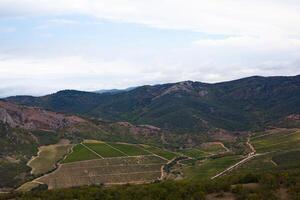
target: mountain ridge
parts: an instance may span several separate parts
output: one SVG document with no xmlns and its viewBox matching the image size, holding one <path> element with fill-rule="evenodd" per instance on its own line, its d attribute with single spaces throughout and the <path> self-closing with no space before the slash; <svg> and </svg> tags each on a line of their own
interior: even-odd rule
<svg viewBox="0 0 300 200">
<path fill-rule="evenodd" d="M 10 97 L 5 100 L 17 103 L 32 106 L 37 106 L 45 109 L 116 121 L 128 121 L 135 124 L 150 124 L 168 130 L 179 132 L 184 132 L 201 133 L 213 130 L 219 128 L 231 131 L 245 131 L 263 128 L 282 118 L 292 114 L 300 114 L 298 106 L 300 101 L 300 75 L 287 77 L 281 76 L 266 77 L 256 76 L 218 83 L 206 83 L 191 81 L 185 81 L 174 83 L 141 86 L 129 91 L 113 94 L 108 93 L 100 94 L 71 90 L 65 90 L 53 94 L 40 97 L 20 96 Z"/>
</svg>

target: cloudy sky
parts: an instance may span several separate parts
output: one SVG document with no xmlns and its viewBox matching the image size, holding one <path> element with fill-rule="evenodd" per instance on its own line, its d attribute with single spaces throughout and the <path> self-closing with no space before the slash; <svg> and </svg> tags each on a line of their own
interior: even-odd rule
<svg viewBox="0 0 300 200">
<path fill-rule="evenodd" d="M 154 0 L 20 0 L 0 0 L 0 97 L 19 94 L 42 95 L 64 89 L 74 89 L 91 91 L 100 89 L 123 88 L 146 84 L 154 84 L 187 80 L 207 82 L 217 82 L 255 75 L 271 76 L 276 75 L 293 75 L 300 74 L 300 0 Z"/>
</svg>

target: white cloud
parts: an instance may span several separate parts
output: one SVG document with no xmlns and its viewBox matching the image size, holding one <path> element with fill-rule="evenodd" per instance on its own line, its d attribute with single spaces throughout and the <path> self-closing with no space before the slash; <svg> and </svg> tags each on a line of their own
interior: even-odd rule
<svg viewBox="0 0 300 200">
<path fill-rule="evenodd" d="M 279 35 L 300 34 L 300 12 L 299 14 L 300 5 L 299 1 L 293 0 L 282 1 L 280 0 L 268 0 L 264 1 L 254 0 L 241 0 L 239 1 L 233 0 L 150 0 L 62 0 L 58 1 L 50 0 L 0 0 L 0 11 L 4 16 L 29 15 L 50 15 L 73 14 L 83 14 L 103 19 L 144 24 L 150 26 L 163 28 L 186 29 L 210 33 L 225 34 L 252 35 Z"/>
<path fill-rule="evenodd" d="M 62 0 L 58 1 L 50 0 L 0 0 L 0 17 L 27 17 L 46 16 L 46 22 L 38 29 L 44 29 L 54 25 L 72 25 L 77 24 L 76 18 L 72 19 L 72 15 L 83 15 L 92 17 L 94 21 L 110 20 L 116 22 L 135 23 L 156 28 L 186 30 L 211 34 L 225 35 L 220 38 L 206 37 L 177 48 L 164 50 L 154 49 L 123 49 L 114 51 L 115 46 L 102 53 L 96 49 L 88 58 L 88 52 L 83 52 L 81 57 L 66 53 L 59 48 L 52 50 L 51 57 L 46 46 L 42 48 L 46 56 L 40 57 L 21 50 L 17 53 L 9 56 L 0 56 L 0 95 L 23 94 L 44 94 L 66 88 L 85 90 L 90 90 L 116 88 L 124 88 L 129 86 L 190 80 L 198 80 L 208 82 L 215 82 L 255 75 L 294 75 L 300 73 L 299 61 L 300 51 L 300 2 L 296 0 L 267 0 L 263 1 L 255 0 L 126 0 Z M 46 30 L 42 30 L 45 38 L 50 38 L 54 40 L 58 36 Z M 77 49 L 84 49 L 81 42 Z"/>
<path fill-rule="evenodd" d="M 220 60 L 211 60 L 209 55 L 207 59 L 201 55 L 207 48 L 189 50 L 180 50 L 174 53 L 167 58 L 163 58 L 164 54 L 160 57 L 156 57 L 156 61 L 146 60 L 139 62 L 127 58 L 117 59 L 109 61 L 100 58 L 74 57 L 58 57 L 49 59 L 31 58 L 24 58 L 7 56 L 0 58 L 0 78 L 1 82 L 0 91 L 0 96 L 5 96 L 26 94 L 41 95 L 57 91 L 63 89 L 69 89 L 86 90 L 91 91 L 100 89 L 123 88 L 147 84 L 153 84 L 191 80 L 207 82 L 216 82 L 228 80 L 254 75 L 293 75 L 300 72 L 300 68 L 297 68 L 299 62 L 292 59 L 269 60 L 264 57 L 253 62 L 243 62 L 245 54 L 235 54 L 227 60 L 218 55 L 213 55 L 213 57 L 218 57 Z M 189 54 L 189 51 L 198 52 L 198 57 Z M 234 58 L 238 56 L 238 61 Z"/>
<path fill-rule="evenodd" d="M 285 50 L 300 49 L 300 39 L 296 39 L 268 36 L 270 37 L 259 37 L 241 36 L 238 36 L 234 37 L 229 37 L 222 39 L 202 39 L 195 42 L 195 44 L 197 44 L 200 46 L 205 47 L 234 48 L 250 48 L 261 51 L 271 50 L 269 51 L 280 50 Z"/>
</svg>

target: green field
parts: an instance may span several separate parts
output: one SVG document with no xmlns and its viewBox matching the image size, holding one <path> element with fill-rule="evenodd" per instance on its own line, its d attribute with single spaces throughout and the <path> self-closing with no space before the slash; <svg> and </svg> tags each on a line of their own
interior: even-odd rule
<svg viewBox="0 0 300 200">
<path fill-rule="evenodd" d="M 38 156 L 29 162 L 28 164 L 32 169 L 32 173 L 36 175 L 45 173 L 53 169 L 54 169 L 56 163 L 64 157 L 69 151 L 72 146 L 73 145 L 48 145 L 50 146 L 46 146 L 40 147 L 40 148 Z"/>
<path fill-rule="evenodd" d="M 99 156 L 98 156 L 86 148 L 81 144 L 79 144 L 74 147 L 73 148 L 73 152 L 67 156 L 63 163 L 67 163 L 79 161 L 89 160 L 96 159 L 100 159 Z"/>
<path fill-rule="evenodd" d="M 265 172 L 269 171 L 273 171 L 290 168 L 291 167 L 300 167 L 300 133 L 299 129 L 275 129 L 257 133 L 251 138 L 251 143 L 260 155 L 249 161 L 243 165 L 239 168 L 239 172 L 245 172 L 249 173 L 255 171 Z"/>
<path fill-rule="evenodd" d="M 300 148 L 300 132 L 298 129 L 284 130 L 284 129 L 281 131 L 275 130 L 272 132 L 268 132 L 265 134 L 251 138 L 251 142 L 254 147 L 257 151 L 259 153 L 271 152 L 275 152 L 289 150 Z"/>
<path fill-rule="evenodd" d="M 291 152 L 287 152 L 276 155 L 272 158 L 275 163 L 281 167 L 289 167 L 300 166 L 300 151 L 289 151 Z"/>
<path fill-rule="evenodd" d="M 167 160 L 171 160 L 176 157 L 183 154 L 176 153 L 151 146 L 147 145 L 137 145 L 121 143 L 116 143 L 94 142 L 86 142 L 82 144 L 79 144 L 73 148 L 73 152 L 69 155 L 67 157 L 62 163 L 67 163 L 79 161 L 106 158 L 120 157 L 137 156 L 150 155 L 154 154 Z M 192 155 L 198 157 L 204 155 L 200 150 L 195 150 Z M 186 152 L 192 154 L 192 151 Z"/>
<path fill-rule="evenodd" d="M 100 155 L 104 158 L 113 157 L 118 157 L 127 156 L 127 154 L 122 152 L 122 151 L 114 149 L 114 148 L 105 143 L 84 143 L 84 145 L 85 145 L 89 148 L 96 152 L 96 153 Z"/>
<path fill-rule="evenodd" d="M 186 156 L 197 159 L 206 157 L 206 156 L 210 155 L 209 153 L 196 149 L 183 149 L 185 150 L 181 150 L 178 152 Z"/>
<path fill-rule="evenodd" d="M 146 151 L 139 147 L 135 145 L 119 143 L 108 143 L 108 144 L 117 149 L 118 149 L 126 154 L 126 155 L 131 156 L 150 155 L 151 153 Z"/>
<path fill-rule="evenodd" d="M 185 167 L 184 172 L 186 178 L 194 180 L 197 180 L 210 178 L 217 174 L 221 172 L 232 165 L 240 161 L 243 158 L 240 156 L 228 156 L 224 157 L 215 159 L 209 159 L 201 164 L 200 165 L 190 166 Z"/>
<path fill-rule="evenodd" d="M 186 159 L 188 160 L 184 160 L 180 161 L 181 164 L 188 165 L 195 165 L 197 161 L 196 159 Z"/>
<path fill-rule="evenodd" d="M 152 153 L 162 157 L 168 160 L 172 160 L 174 158 L 178 156 L 180 156 L 180 155 L 170 151 L 165 150 L 155 147 L 147 145 L 141 145 L 141 147 Z"/>
</svg>

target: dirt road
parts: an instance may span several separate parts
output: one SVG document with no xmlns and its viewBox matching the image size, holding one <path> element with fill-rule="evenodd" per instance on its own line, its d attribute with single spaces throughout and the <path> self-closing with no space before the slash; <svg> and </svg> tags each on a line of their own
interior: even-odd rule
<svg viewBox="0 0 300 200">
<path fill-rule="evenodd" d="M 248 137 L 246 144 L 249 148 L 250 149 L 250 153 L 248 154 L 247 155 L 244 159 L 233 165 L 229 167 L 225 170 L 221 172 L 210 179 L 214 179 L 219 177 L 229 172 L 235 168 L 241 165 L 255 157 L 259 155 L 260 154 L 256 154 L 256 151 L 252 144 L 250 142 L 250 137 Z"/>
</svg>

